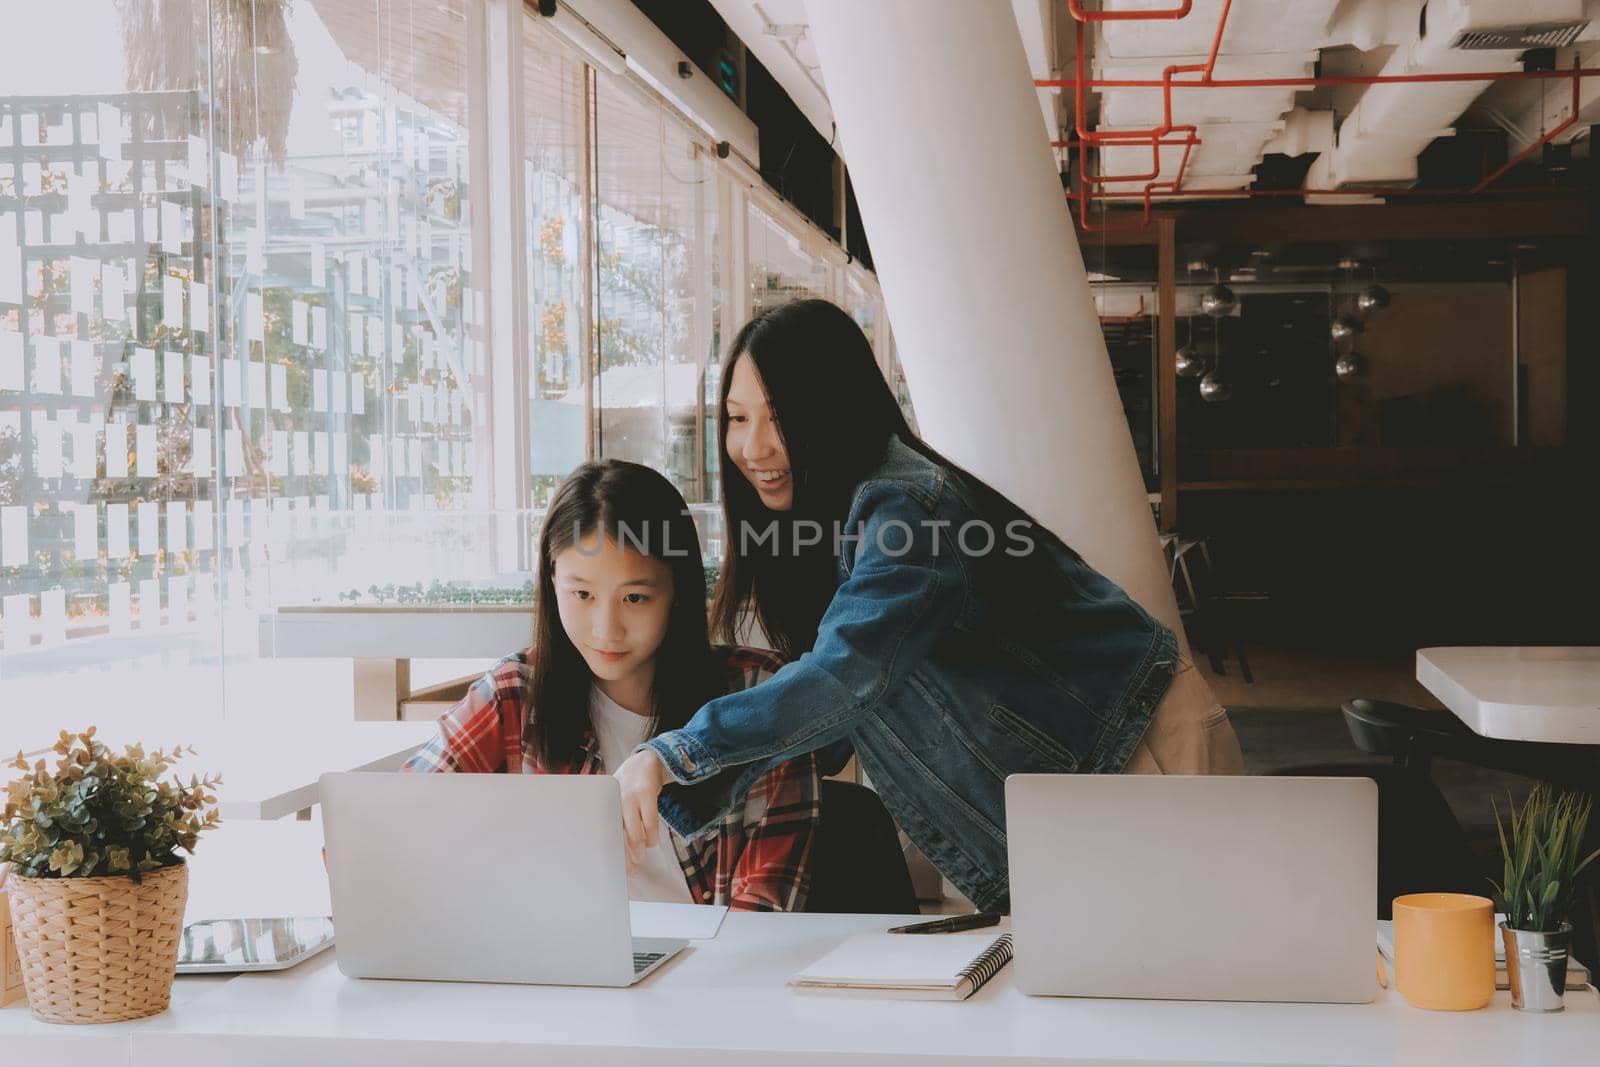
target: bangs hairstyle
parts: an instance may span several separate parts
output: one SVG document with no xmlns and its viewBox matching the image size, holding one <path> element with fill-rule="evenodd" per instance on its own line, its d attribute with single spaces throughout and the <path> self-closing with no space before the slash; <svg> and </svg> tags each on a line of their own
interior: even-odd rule
<svg viewBox="0 0 1600 1067">
<path fill-rule="evenodd" d="M 823 299 L 806 299 L 774 307 L 755 316 L 736 335 L 724 364 L 718 413 L 720 476 L 725 531 L 722 570 L 711 612 L 713 630 L 723 642 L 736 643 L 745 608 L 749 606 L 775 648 L 790 660 L 811 649 L 837 584 L 832 531 L 846 520 L 858 484 L 881 462 L 893 437 L 955 475 L 984 514 L 999 526 L 1017 518 L 1037 527 L 1032 517 L 998 491 L 938 453 L 912 432 L 861 328 L 846 311 Z M 791 512 L 769 511 L 727 448 L 729 390 L 737 360 L 749 358 L 754 363 L 787 453 L 795 493 Z M 821 545 L 794 550 L 794 522 L 801 520 L 820 523 L 825 533 Z M 1010 569 L 1005 596 L 1025 588 L 1027 564 L 1006 556 L 999 565 Z M 775 520 L 780 535 L 755 544 Z"/>
<path fill-rule="evenodd" d="M 527 722 L 529 738 L 545 766 L 558 766 L 574 760 L 590 727 L 589 704 L 593 675 L 561 623 L 554 581 L 555 558 L 598 531 L 607 539 L 603 551 L 617 551 L 623 544 L 665 564 L 672 574 L 672 599 L 665 636 L 654 657 L 653 697 L 656 733 L 682 726 L 706 702 L 721 694 L 724 682 L 710 649 L 704 597 L 705 580 L 698 534 L 687 504 L 676 488 L 656 470 L 629 462 L 606 460 L 582 464 L 564 482 L 553 499 L 540 536 Z"/>
</svg>

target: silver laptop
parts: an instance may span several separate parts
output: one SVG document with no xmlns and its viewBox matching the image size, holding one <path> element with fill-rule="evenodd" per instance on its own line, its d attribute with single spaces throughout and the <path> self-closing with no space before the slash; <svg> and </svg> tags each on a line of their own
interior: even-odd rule
<svg viewBox="0 0 1600 1067">
<path fill-rule="evenodd" d="M 1376 996 L 1374 931 L 1377 875 L 1377 787 L 1367 778 L 1219 777 L 1120 775 L 1013 775 L 1005 783 L 1016 984 L 1030 994 L 1103 997 L 1365 1003 Z"/>
<path fill-rule="evenodd" d="M 612 776 L 350 773 L 323 774 L 320 785 L 338 964 L 346 975 L 358 977 L 627 987 L 682 950 L 687 941 L 631 938 L 619 785 Z"/>
</svg>

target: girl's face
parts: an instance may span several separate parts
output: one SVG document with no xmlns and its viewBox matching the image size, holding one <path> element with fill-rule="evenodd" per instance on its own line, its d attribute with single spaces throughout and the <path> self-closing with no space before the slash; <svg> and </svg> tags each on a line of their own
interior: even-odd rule
<svg viewBox="0 0 1600 1067">
<path fill-rule="evenodd" d="M 789 511 L 794 503 L 793 479 L 785 446 L 753 360 L 741 355 L 733 365 L 727 399 L 727 427 L 725 447 L 729 461 L 739 469 L 755 489 L 765 507 L 774 511 Z"/>
<path fill-rule="evenodd" d="M 674 593 L 671 569 L 662 561 L 645 555 L 632 546 L 621 546 L 596 531 L 582 538 L 555 557 L 553 579 L 562 627 L 596 678 L 608 683 L 626 683 L 633 680 L 648 682 L 653 675 L 654 657 L 665 637 Z"/>
</svg>

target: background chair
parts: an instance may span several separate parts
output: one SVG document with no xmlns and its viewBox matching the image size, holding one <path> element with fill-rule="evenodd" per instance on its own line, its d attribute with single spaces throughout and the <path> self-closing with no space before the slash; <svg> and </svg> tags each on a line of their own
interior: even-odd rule
<svg viewBox="0 0 1600 1067">
<path fill-rule="evenodd" d="M 1591 746 L 1500 740 L 1479 736 L 1448 711 L 1430 710 L 1392 702 L 1356 698 L 1343 703 L 1342 710 L 1352 741 L 1364 752 L 1392 757 L 1395 763 L 1427 776 L 1432 758 L 1444 758 L 1551 782 L 1559 786 L 1592 792 L 1598 779 L 1595 747 Z"/>
<path fill-rule="evenodd" d="M 1432 711 L 1402 704 L 1357 698 L 1343 703 L 1342 710 L 1352 741 L 1364 752 L 1392 757 L 1396 766 L 1412 779 L 1397 788 L 1427 792 L 1444 800 L 1428 775 L 1434 758 L 1445 759 L 1548 782 L 1559 788 L 1575 789 L 1594 797 L 1600 775 L 1594 746 L 1500 740 L 1479 736 L 1448 711 Z M 1600 963 L 1600 871 L 1592 866 L 1580 880 L 1578 901 L 1573 913 L 1573 955 L 1586 963 Z M 1591 820 L 1585 851 L 1600 846 L 1600 820 Z M 1488 842 L 1491 866 L 1498 867 L 1498 841 Z M 1479 887 L 1470 891 L 1492 896 L 1483 874 L 1478 875 Z M 1511 798 L 1500 797 L 1501 809 L 1507 816 Z"/>
<path fill-rule="evenodd" d="M 821 780 L 820 816 L 812 852 L 812 885 L 806 910 L 811 912 L 852 913 L 917 914 L 919 910 L 896 826 L 876 793 L 864 786 L 834 779 Z"/>
<path fill-rule="evenodd" d="M 1162 544 L 1180 614 L 1192 644 L 1207 655 L 1214 673 L 1226 674 L 1225 660 L 1230 649 L 1237 657 L 1241 676 L 1248 685 L 1254 680 L 1240 635 L 1240 611 L 1245 605 L 1265 603 L 1269 597 L 1263 592 L 1227 591 L 1220 585 L 1207 541 L 1169 533 L 1162 536 Z"/>
</svg>

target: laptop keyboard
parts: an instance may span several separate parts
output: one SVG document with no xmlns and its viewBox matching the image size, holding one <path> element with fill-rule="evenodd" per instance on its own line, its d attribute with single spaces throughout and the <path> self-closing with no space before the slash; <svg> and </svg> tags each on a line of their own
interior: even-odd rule
<svg viewBox="0 0 1600 1067">
<path fill-rule="evenodd" d="M 667 953 L 657 952 L 634 952 L 633 957 L 633 969 L 635 974 L 640 974 L 664 957 Z"/>
</svg>

